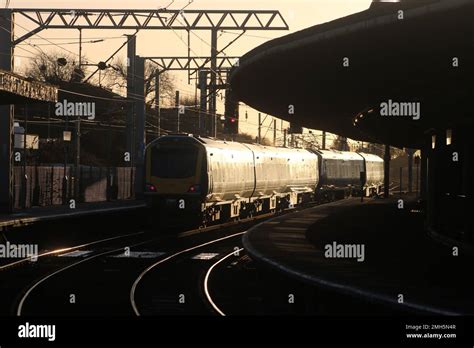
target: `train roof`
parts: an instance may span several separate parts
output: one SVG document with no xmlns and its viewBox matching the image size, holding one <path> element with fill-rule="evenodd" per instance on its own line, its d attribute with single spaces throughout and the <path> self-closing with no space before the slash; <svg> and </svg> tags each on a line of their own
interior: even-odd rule
<svg viewBox="0 0 474 348">
<path fill-rule="evenodd" d="M 294 153 L 306 154 L 310 154 L 311 152 L 305 149 L 278 147 L 269 146 L 258 144 L 252 144 L 229 141 L 220 140 L 212 138 L 205 137 L 201 137 L 190 135 L 184 135 L 179 134 L 175 135 L 166 135 L 154 141 L 169 139 L 179 139 L 184 142 L 185 140 L 200 143 L 206 147 L 218 148 L 235 149 L 233 150 L 251 149 L 254 151 L 264 152 L 281 153 L 296 154 Z"/>
<path fill-rule="evenodd" d="M 316 153 L 320 154 L 323 159 L 332 159 L 350 161 L 362 161 L 363 159 L 358 153 L 354 152 L 345 151 L 327 150 L 317 150 Z"/>
<path fill-rule="evenodd" d="M 362 161 L 364 158 L 366 161 L 377 162 L 383 162 L 383 159 L 376 155 L 371 154 L 346 151 L 328 150 L 320 150 L 310 151 L 305 149 L 278 147 L 269 146 L 258 144 L 252 144 L 220 140 L 213 138 L 182 134 L 173 134 L 160 137 L 154 141 L 169 139 L 175 139 L 181 141 L 195 142 L 209 148 L 217 148 L 241 151 L 246 149 L 250 149 L 254 151 L 281 154 L 285 153 L 289 155 L 294 154 L 306 155 L 315 153 L 321 155 L 323 159 L 333 159 L 349 161 Z"/>
<path fill-rule="evenodd" d="M 364 153 L 359 153 L 366 161 L 375 162 L 384 162 L 384 160 L 380 157 L 376 155 L 372 154 Z"/>
</svg>

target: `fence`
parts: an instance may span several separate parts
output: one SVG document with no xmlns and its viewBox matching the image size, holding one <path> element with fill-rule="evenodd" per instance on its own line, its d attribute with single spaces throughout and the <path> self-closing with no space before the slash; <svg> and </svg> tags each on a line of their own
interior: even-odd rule
<svg viewBox="0 0 474 348">
<path fill-rule="evenodd" d="M 391 184 L 390 187 L 393 193 L 396 194 L 400 192 L 409 192 L 410 185 L 409 184 L 409 176 L 408 167 L 399 167 L 395 165 L 391 165 L 390 170 L 390 180 Z M 420 192 L 420 168 L 415 166 L 414 165 L 412 173 L 412 179 L 411 186 L 412 192 Z"/>
<path fill-rule="evenodd" d="M 14 167 L 14 209 L 20 209 L 29 208 L 33 206 L 52 206 L 56 205 L 67 204 L 71 198 L 75 198 L 74 189 L 74 167 L 70 166 L 66 167 L 52 165 L 54 166 L 28 166 L 24 167 L 18 166 Z M 100 202 L 118 200 L 134 199 L 135 195 L 134 188 L 135 168 L 131 167 L 102 167 L 80 166 L 80 175 L 78 203 L 85 202 Z"/>
</svg>

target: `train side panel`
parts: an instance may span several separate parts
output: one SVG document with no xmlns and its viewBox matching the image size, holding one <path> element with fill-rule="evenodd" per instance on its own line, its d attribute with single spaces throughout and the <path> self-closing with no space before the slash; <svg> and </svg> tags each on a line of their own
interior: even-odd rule
<svg viewBox="0 0 474 348">
<path fill-rule="evenodd" d="M 283 194 L 291 192 L 313 192 L 318 182 L 318 175 L 317 156 L 308 151 L 299 149 L 291 149 L 267 147 L 251 145 L 248 147 L 255 153 L 256 173 L 256 178 L 257 184 L 256 191 L 256 195 L 265 196 L 276 194 Z"/>
<path fill-rule="evenodd" d="M 354 191 L 360 190 L 361 186 L 361 182 L 360 173 L 365 171 L 363 158 L 355 153 L 351 152 L 347 152 L 324 150 L 318 150 L 316 153 L 318 154 L 320 162 L 320 175 L 319 192 L 323 195 L 327 195 L 330 193 L 344 196 Z"/>
<path fill-rule="evenodd" d="M 263 209 L 270 210 L 285 208 L 289 205 L 294 205 L 312 199 L 316 187 L 318 182 L 318 160 L 316 155 L 306 150 L 269 147 L 258 145 L 247 145 L 255 154 L 256 191 L 253 199 L 257 199 L 263 201 Z"/>
<path fill-rule="evenodd" d="M 222 215 L 226 217 L 236 217 L 247 216 L 266 211 L 271 211 L 307 200 L 313 194 L 318 181 L 317 156 L 307 150 L 279 148 L 245 144 L 233 143 L 204 139 L 208 159 L 210 190 L 205 202 L 206 208 L 210 212 L 211 220 L 217 220 Z"/>
<path fill-rule="evenodd" d="M 384 183 L 384 160 L 378 156 L 372 154 L 360 153 L 358 154 L 363 157 L 365 162 L 366 178 L 364 188 L 367 195 L 379 194 Z"/>
<path fill-rule="evenodd" d="M 206 141 L 205 147 L 207 156 L 208 171 L 210 186 L 206 199 L 206 203 L 217 203 L 227 201 L 232 201 L 238 199 L 248 199 L 253 195 L 255 185 L 254 162 L 253 153 L 243 145 L 238 143 L 230 143 L 211 141 Z"/>
</svg>

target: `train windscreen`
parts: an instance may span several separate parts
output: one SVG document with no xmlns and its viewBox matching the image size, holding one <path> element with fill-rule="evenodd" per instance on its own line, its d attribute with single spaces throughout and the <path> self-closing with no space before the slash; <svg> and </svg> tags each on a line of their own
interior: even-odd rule
<svg viewBox="0 0 474 348">
<path fill-rule="evenodd" d="M 197 162 L 198 149 L 193 146 L 182 147 L 159 145 L 152 149 L 152 176 L 163 178 L 188 178 L 195 175 Z"/>
</svg>

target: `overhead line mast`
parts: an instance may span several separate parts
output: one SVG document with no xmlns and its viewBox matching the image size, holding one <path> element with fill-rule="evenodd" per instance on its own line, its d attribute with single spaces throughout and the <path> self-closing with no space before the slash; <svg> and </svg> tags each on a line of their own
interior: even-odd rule
<svg viewBox="0 0 474 348">
<path fill-rule="evenodd" d="M 245 32 L 251 30 L 289 30 L 288 24 L 278 10 L 191 10 L 184 9 L 177 10 L 159 9 L 155 10 L 143 9 L 69 9 L 19 8 L 0 10 L 0 28 L 12 35 L 0 35 L 0 46 L 6 55 L 0 60 L 5 64 L 0 64 L 6 71 L 13 71 L 13 47 L 48 29 L 96 30 L 100 29 L 141 30 L 185 30 L 189 34 L 197 35 L 192 31 L 199 30 L 212 32 L 211 54 L 201 66 L 203 67 L 210 63 L 210 71 L 200 72 L 206 69 L 191 69 L 195 73 L 199 72 L 200 80 L 204 80 L 206 74 L 210 74 L 209 94 L 210 102 L 210 109 L 213 114 L 214 123 L 212 127 L 216 135 L 216 92 L 220 87 L 217 82 L 217 75 L 221 68 L 220 63 L 226 59 L 220 57 L 222 50 L 217 50 L 217 32 L 224 30 L 229 31 L 236 30 Z M 127 118 L 127 139 L 128 149 L 140 163 L 139 153 L 145 143 L 143 128 L 145 120 L 143 116 L 144 100 L 141 89 L 137 92 L 137 80 L 143 80 L 143 76 L 134 76 L 142 70 L 137 68 L 136 60 L 142 63 L 143 59 L 136 55 L 134 44 L 128 41 L 128 56 L 130 64 L 127 71 L 133 75 L 128 77 L 128 97 L 139 95 L 140 101 L 136 101 L 131 109 Z M 12 189 L 12 174 L 8 166 L 1 166 L 0 178 L 8 178 L 0 181 L 0 203 L 5 202 L 4 206 L 11 205 Z M 9 108 L 0 109 L 0 130 L 3 126 L 7 130 L 5 134 L 10 134 L 12 128 L 11 121 L 13 116 Z M 77 54 L 43 37 L 42 39 L 72 54 Z M 5 145 L 4 149 L 10 149 L 11 145 L 9 141 L 0 138 L 0 146 Z M 23 35 L 14 36 L 14 18 L 16 27 L 24 30 Z M 190 35 L 188 35 L 188 62 L 193 60 L 190 47 Z M 30 44 L 37 50 L 40 48 Z M 20 20 L 23 25 L 18 24 Z"/>
</svg>

